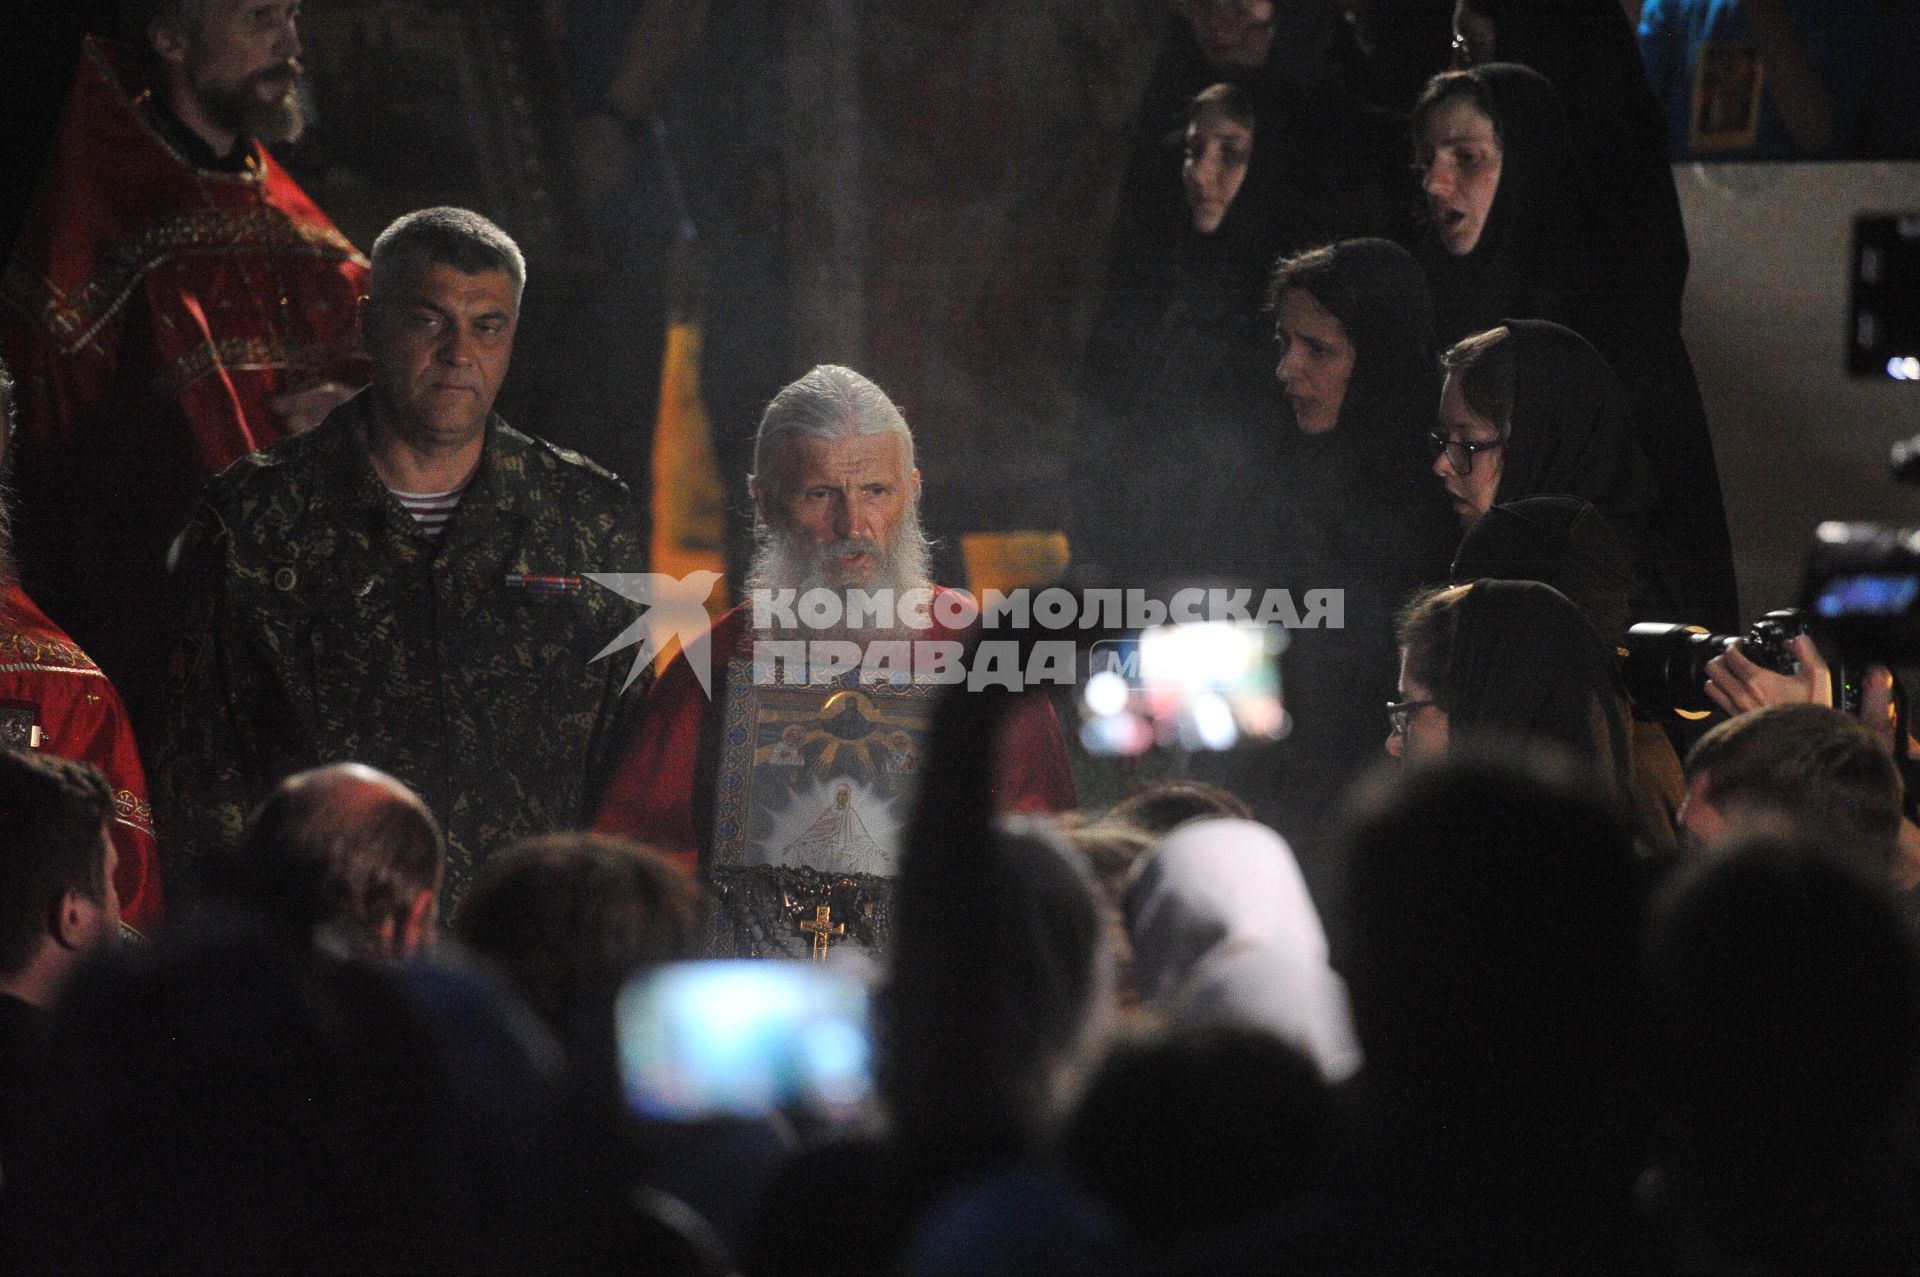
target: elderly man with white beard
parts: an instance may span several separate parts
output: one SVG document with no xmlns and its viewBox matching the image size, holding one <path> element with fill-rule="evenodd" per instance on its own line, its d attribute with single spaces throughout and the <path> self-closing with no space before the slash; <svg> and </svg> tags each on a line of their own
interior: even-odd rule
<svg viewBox="0 0 1920 1277">
<path fill-rule="evenodd" d="M 714 948 L 742 955 L 820 953 L 835 939 L 880 948 L 886 937 L 886 882 L 892 878 L 937 687 L 909 655 L 966 637 L 953 593 L 930 583 L 911 433 L 898 409 L 872 380 L 843 367 L 823 365 L 781 390 L 759 424 L 751 488 L 756 504 L 758 543 L 742 603 L 672 661 L 649 691 L 644 712 L 607 791 L 595 828 L 647 842 L 712 882 L 723 903 Z M 1075 800 L 1058 718 L 1043 695 L 1018 697 L 1000 742 L 995 798 L 1003 810 L 1065 811 Z M 768 663 L 769 650 L 813 653 L 812 667 Z M 880 656 L 883 643 L 899 660 L 851 659 Z"/>
</svg>

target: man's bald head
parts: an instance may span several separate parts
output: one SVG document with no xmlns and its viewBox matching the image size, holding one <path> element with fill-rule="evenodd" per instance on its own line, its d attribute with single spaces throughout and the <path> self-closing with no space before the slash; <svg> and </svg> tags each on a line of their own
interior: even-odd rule
<svg viewBox="0 0 1920 1277">
<path fill-rule="evenodd" d="M 359 951 L 384 955 L 404 952 L 430 937 L 434 903 L 444 866 L 445 843 L 437 824 L 420 797 L 394 777 L 359 763 L 339 763 L 300 773 L 283 780 L 253 814 L 237 850 L 210 868 L 209 893 L 260 910 L 297 930 L 330 935 Z"/>
</svg>

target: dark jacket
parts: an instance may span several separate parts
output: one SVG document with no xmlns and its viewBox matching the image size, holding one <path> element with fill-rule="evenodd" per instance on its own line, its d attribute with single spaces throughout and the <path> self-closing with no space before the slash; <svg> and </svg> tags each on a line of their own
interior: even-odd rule
<svg viewBox="0 0 1920 1277">
<path fill-rule="evenodd" d="M 246 813 L 283 776 L 316 765 L 353 759 L 388 771 L 421 793 L 447 832 L 449 850 L 442 913 L 450 912 L 483 859 L 511 839 L 581 824 L 592 809 L 618 723 L 639 699 L 619 695 L 629 667 L 623 653 L 597 664 L 593 657 L 633 619 L 629 603 L 584 574 L 640 570 L 644 557 L 625 484 L 588 460 L 490 420 L 479 467 L 439 541 L 424 534 L 374 472 L 354 428 L 367 409 L 360 395 L 307 434 L 243 458 L 210 483 L 183 537 L 176 570 L 183 609 L 169 675 L 169 730 L 159 752 L 155 791 L 165 824 L 163 851 L 175 874 L 200 853 L 237 842 Z"/>
</svg>

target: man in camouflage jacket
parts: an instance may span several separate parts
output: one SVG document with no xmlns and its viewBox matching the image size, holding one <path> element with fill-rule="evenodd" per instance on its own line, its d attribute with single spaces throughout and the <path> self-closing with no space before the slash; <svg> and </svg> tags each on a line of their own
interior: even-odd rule
<svg viewBox="0 0 1920 1277">
<path fill-rule="evenodd" d="M 490 412 L 510 351 L 524 268 L 511 240 L 485 219 L 460 210 L 428 210 L 400 219 L 378 241 L 363 324 L 376 367 L 374 383 L 310 432 L 241 459 L 209 485 L 182 540 L 176 571 L 184 612 L 170 674 L 168 733 L 157 764 L 164 855 L 177 882 L 202 852 L 236 842 L 247 812 L 284 776 L 319 764 L 358 760 L 393 774 L 421 793 L 447 832 L 449 849 L 442 908 L 450 913 L 484 857 L 515 838 L 583 824 L 635 697 L 620 696 L 626 663 L 591 659 L 632 620 L 631 605 L 584 574 L 641 570 L 645 559 L 625 484 L 584 458 L 516 431 Z"/>
</svg>

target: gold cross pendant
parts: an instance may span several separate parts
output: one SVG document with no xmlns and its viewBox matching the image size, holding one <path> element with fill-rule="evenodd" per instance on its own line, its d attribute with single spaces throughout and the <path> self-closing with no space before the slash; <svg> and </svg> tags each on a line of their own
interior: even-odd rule
<svg viewBox="0 0 1920 1277">
<path fill-rule="evenodd" d="M 830 937 L 845 934 L 845 924 L 831 924 L 831 906 L 818 905 L 812 921 L 802 921 L 799 925 L 800 930 L 812 935 L 811 957 L 814 961 L 825 962 L 828 953 Z"/>
</svg>

